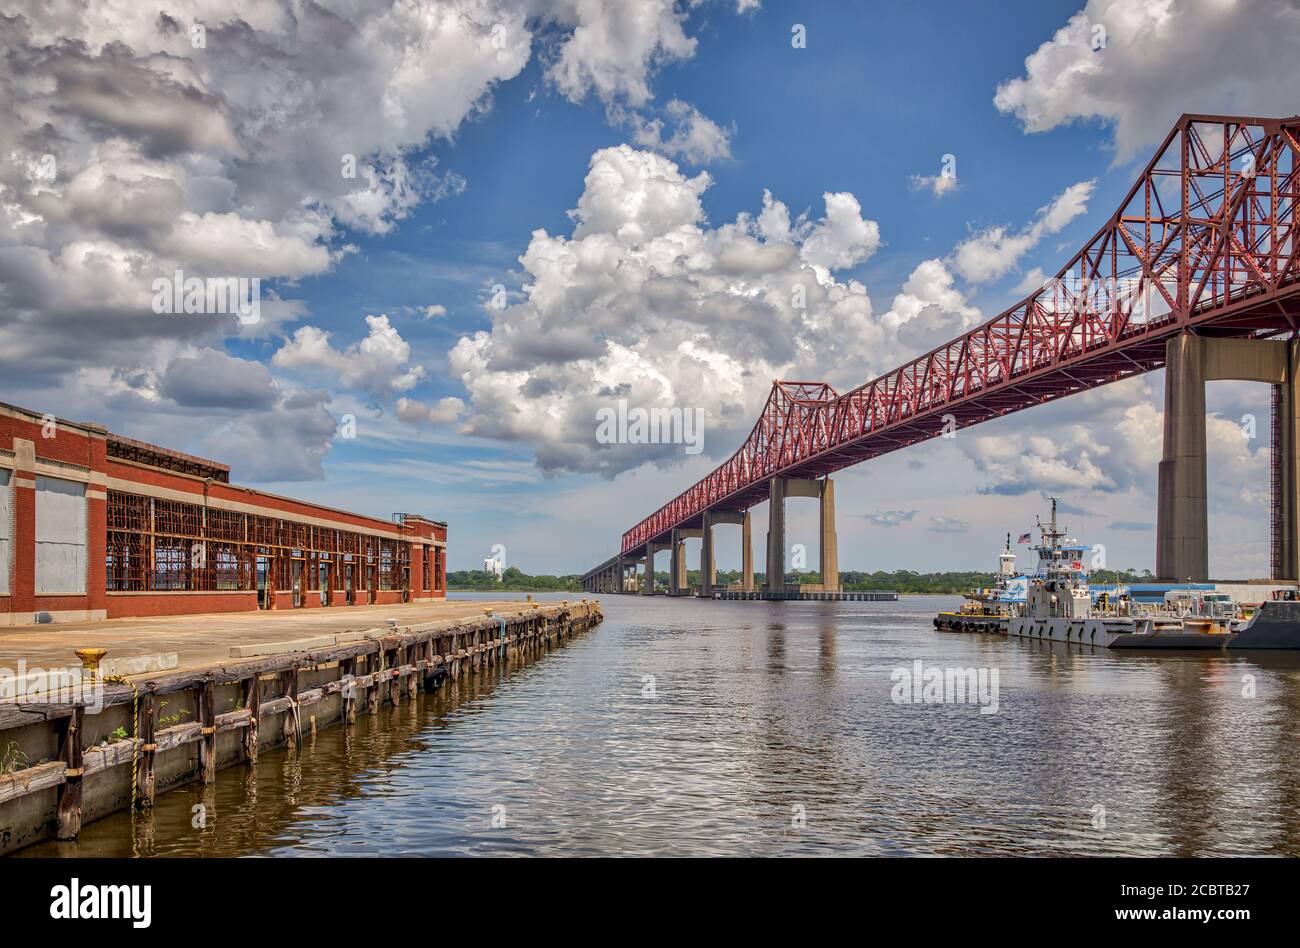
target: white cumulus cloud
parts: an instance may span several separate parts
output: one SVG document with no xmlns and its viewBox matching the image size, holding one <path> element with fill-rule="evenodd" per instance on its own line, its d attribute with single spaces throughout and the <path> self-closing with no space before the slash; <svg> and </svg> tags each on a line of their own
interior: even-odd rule
<svg viewBox="0 0 1300 948">
<path fill-rule="evenodd" d="M 1123 160 L 1159 141 L 1182 113 L 1218 113 L 1284 117 L 1297 113 L 1295 90 L 1300 87 L 1300 57 L 1295 56 L 1300 37 L 1300 6 L 1293 0 L 1091 0 L 1026 58 L 1024 74 L 999 85 L 994 101 L 999 110 L 1017 117 L 1027 132 L 1043 132 L 1075 121 L 1096 120 L 1113 125 L 1117 156 Z"/>
<path fill-rule="evenodd" d="M 444 397 L 434 404 L 430 405 L 404 397 L 396 401 L 396 412 L 399 420 L 411 424 L 446 424 L 456 421 L 465 410 L 465 402 L 457 397 Z"/>
<path fill-rule="evenodd" d="M 1002 226 L 991 227 L 976 234 L 959 244 L 954 254 L 955 266 L 964 279 L 972 283 L 984 283 L 1000 278 L 1016 267 L 1022 257 L 1037 245 L 1046 236 L 1057 233 L 1078 217 L 1085 213 L 1096 182 L 1091 180 L 1073 184 L 1060 193 L 1047 205 L 1039 209 L 1034 220 L 1021 230 L 1013 232 Z"/>
<path fill-rule="evenodd" d="M 690 177 L 665 156 L 623 145 L 593 154 L 570 237 L 537 230 L 520 259 L 525 276 L 522 301 L 503 310 L 487 309 L 493 328 L 461 338 L 450 355 L 451 367 L 471 396 L 464 429 L 475 434 L 532 443 L 542 469 L 617 473 L 647 462 L 681 462 L 682 444 L 597 444 L 597 410 L 624 400 L 631 406 L 704 410 L 709 443 L 720 443 L 715 435 L 749 427 L 774 378 L 830 376 L 833 383 L 860 382 L 872 366 L 884 368 L 885 332 L 873 316 L 864 285 L 832 274 L 866 260 L 879 244 L 879 232 L 852 194 L 826 193 L 822 217 L 796 216 L 768 193 L 757 218 L 746 213 L 717 227 L 708 223 L 700 199 L 712 180 L 705 172 Z"/>
<path fill-rule="evenodd" d="M 278 368 L 306 370 L 326 370 L 344 387 L 362 390 L 379 397 L 409 390 L 425 376 L 423 365 L 410 363 L 412 349 L 385 315 L 364 317 L 369 330 L 366 337 L 342 350 L 335 348 L 330 341 L 332 333 L 314 326 L 300 326 L 273 356 L 272 363 Z"/>
</svg>

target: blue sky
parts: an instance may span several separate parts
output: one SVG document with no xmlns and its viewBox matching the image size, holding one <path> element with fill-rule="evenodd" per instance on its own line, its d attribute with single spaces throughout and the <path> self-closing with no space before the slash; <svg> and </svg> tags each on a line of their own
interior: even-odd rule
<svg viewBox="0 0 1300 948">
<path fill-rule="evenodd" d="M 816 371 L 853 386 L 1017 301 L 1038 267 L 1050 275 L 1107 219 L 1162 135 L 1181 111 L 1297 112 L 1256 59 L 1295 31 L 1296 17 L 1276 20 L 1185 0 L 1171 23 L 1161 3 L 1118 0 L 990 4 L 707 2 L 685 8 L 665 0 L 637 0 L 640 21 L 562 3 L 449 0 L 396 49 L 373 22 L 354 22 L 340 47 L 363 49 L 375 65 L 341 65 L 293 25 L 237 4 L 207 23 L 207 47 L 197 50 L 146 14 L 106 23 L 28 8 L 29 31 L 14 41 L 50 60 L 56 38 L 85 42 L 88 72 L 130 74 L 185 145 L 162 144 L 138 127 L 109 128 L 88 100 L 42 102 L 82 147 L 66 149 L 68 228 L 11 179 L 8 228 L 0 253 L 0 287 L 11 294 L 14 379 L 0 399 L 108 424 L 121 432 L 221 458 L 242 482 L 370 513 L 417 511 L 450 522 L 452 569 L 474 567 L 499 542 L 511 564 L 531 572 L 579 572 L 615 550 L 620 534 L 739 445 L 775 371 Z M 1028 529 L 1048 490 L 1064 494 L 1089 542 L 1108 543 L 1121 567 L 1153 565 L 1151 432 L 1159 430 L 1159 375 L 1067 406 L 1049 406 L 843 473 L 839 492 L 841 568 L 968 568 L 991 564 L 1000 534 Z M 831 309 L 804 348 L 784 346 L 805 324 L 729 314 L 722 256 L 678 284 L 611 291 L 644 248 L 627 240 L 598 264 L 582 261 L 581 238 L 659 214 L 647 182 L 666 182 L 679 204 L 663 212 L 713 253 L 742 213 L 756 235 L 766 190 L 797 222 L 790 235 L 808 272 L 818 230 L 840 255 L 822 284 L 871 305 L 846 314 Z M 220 329 L 133 330 L 133 306 L 65 301 L 54 288 L 78 238 L 121 264 L 123 283 L 175 265 L 215 274 L 256 270 L 286 305 L 255 334 Z M 1216 386 L 1209 405 L 1223 417 L 1229 483 L 1211 499 L 1222 571 L 1250 575 L 1265 564 L 1267 442 L 1229 445 L 1239 415 L 1267 417 L 1267 391 Z M 631 391 L 710 412 L 705 454 L 606 452 L 582 439 L 594 378 L 630 368 L 640 373 Z M 155 83 L 151 51 L 191 62 L 194 85 L 234 143 L 195 129 Z M 382 190 L 383 210 L 366 215 L 327 172 L 339 160 L 331 149 L 415 182 L 407 193 Z M 1215 48 L 1228 25 L 1240 32 L 1232 71 L 1189 81 L 1179 65 L 1200 47 Z M 166 203 L 139 185 L 142 175 L 178 182 L 174 215 L 149 236 L 126 232 Z M 122 205 L 93 208 L 75 181 L 116 174 Z M 695 385 L 711 353 L 743 352 L 750 339 L 760 356 Z M 239 23 L 299 57 L 260 59 L 240 44 Z M 668 141 L 672 130 L 718 132 L 723 143 L 696 154 Z M 913 178 L 938 174 L 944 154 L 955 155 L 958 187 L 939 195 Z M 551 335 L 558 355 L 538 373 L 518 366 Z M 448 355 L 475 332 L 485 333 L 481 376 L 469 351 Z M 963 244 L 999 259 L 993 276 L 958 254 Z M 1077 42 L 1097 22 L 1107 27 L 1107 47 L 1090 51 Z M 720 308 L 714 321 L 681 315 L 686 298 Z M 512 44 L 491 63 L 488 36 L 500 24 Z M 59 308 L 85 346 L 68 352 L 69 329 L 48 329 Z M 623 356 L 587 356 L 593 339 L 625 346 Z M 811 533 L 811 510 L 792 511 L 791 534 Z M 35 260 L 52 271 L 47 283 L 18 278 Z M 621 185 L 584 184 L 588 171 L 624 175 Z M 257 93 L 251 74 L 279 93 L 277 112 Z M 828 195 L 851 195 L 843 231 Z M 580 268 L 566 275 L 536 271 L 547 258 Z M 1014 467 L 1022 456 L 1035 460 L 1042 487 Z M 487 306 L 496 283 L 509 290 L 504 313 Z M 1050 218 L 1019 251 L 1005 241 Z M 99 301 L 116 299 L 116 285 L 89 283 Z M 515 401 L 539 412 L 530 422 L 511 417 Z M 229 385 L 257 390 L 241 410 Z M 806 27 L 806 48 L 791 47 L 792 25 Z M 620 196 L 639 195 L 639 212 L 615 207 Z M 330 429 L 355 416 L 355 439 Z M 267 243 L 247 254 L 255 224 Z M 368 336 L 389 347 L 368 355 Z"/>
<path fill-rule="evenodd" d="M 886 247 L 855 272 L 885 300 L 896 291 L 918 260 L 959 242 L 974 226 L 1023 221 L 1067 184 L 1104 173 L 1113 158 L 1099 129 L 1069 128 L 1031 137 L 992 106 L 991 89 L 1017 72 L 1026 51 L 1074 11 L 1071 3 L 1014 5 L 1015 15 L 994 18 L 970 5 L 957 5 L 941 17 L 917 4 L 768 4 L 750 18 L 708 8 L 698 17 L 701 44 L 693 60 L 664 70 L 655 84 L 659 99 L 683 98 L 720 124 L 735 126 L 730 159 L 708 166 L 715 181 L 703 201 L 711 221 L 722 221 L 758 207 L 766 187 L 795 209 L 815 208 L 825 190 L 853 192 L 885 234 Z M 426 321 L 411 316 L 400 322 L 403 336 L 432 362 L 463 333 L 490 327 L 483 310 L 489 286 L 499 280 L 517 290 L 518 257 L 536 227 L 565 234 L 592 153 L 627 140 L 626 131 L 610 126 L 599 103 L 573 104 L 546 87 L 536 59 L 520 76 L 498 87 L 490 113 L 463 126 L 455 141 L 427 148 L 443 167 L 468 179 L 464 193 L 419 208 L 395 233 L 376 240 L 349 233 L 361 248 L 331 272 L 298 288 L 316 323 L 339 332 L 341 343 L 365 336 L 358 315 L 444 304 L 448 316 Z M 489 524 L 499 503 L 516 519 L 537 494 L 572 489 L 565 483 L 544 479 L 513 485 L 493 484 L 480 516 Z M 531 460 L 528 448 L 457 438 L 435 450 L 440 459 Z M 935 174 L 945 153 L 957 153 L 962 190 L 937 201 L 907 187 L 911 174 Z M 1041 249 L 1042 264 L 1050 269 L 1098 226 L 1085 218 L 1060 239 L 1070 250 Z M 441 373 L 410 393 L 425 400 L 464 394 L 457 380 Z M 326 465 L 374 456 L 373 444 L 336 441 Z M 1013 302 L 1015 293 L 995 286 L 980 301 L 991 314 Z M 790 25 L 796 21 L 808 27 L 809 49 L 791 49 Z M 454 556 L 452 566 L 475 566 L 492 544 Z M 1115 203 L 1132 178 L 1116 170 L 1112 178 Z M 394 458 L 426 453 L 417 443 L 393 448 Z M 611 546 L 622 528 L 615 522 L 594 554 Z M 240 355 L 267 357 L 271 343 L 247 347 Z M 547 565 L 531 556 L 522 567 L 542 572 Z M 454 508 L 455 496 L 438 489 L 435 495 Z M 670 496 L 646 498 L 631 514 Z M 347 499 L 326 485 L 320 497 Z M 589 564 L 579 558 L 564 565 L 577 571 Z M 924 46 L 899 40 L 926 35 Z M 280 486 L 303 493 L 304 484 Z"/>
</svg>

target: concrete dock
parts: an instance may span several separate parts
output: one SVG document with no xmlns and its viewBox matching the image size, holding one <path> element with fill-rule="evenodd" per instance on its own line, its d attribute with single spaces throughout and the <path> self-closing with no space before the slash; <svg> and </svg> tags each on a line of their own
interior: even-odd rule
<svg viewBox="0 0 1300 948">
<path fill-rule="evenodd" d="M 83 824 L 120 810 L 149 811 L 157 793 L 193 781 L 211 785 L 220 769 L 255 764 L 261 749 L 282 746 L 294 754 L 304 734 L 336 723 L 352 725 L 361 711 L 370 715 L 492 669 L 517 667 L 598 624 L 604 618 L 598 602 L 577 599 L 545 602 L 475 600 L 281 612 L 260 612 L 66 623 L 12 628 L 0 633 L 0 852 L 0 855 L 47 838 L 76 839 Z M 82 674 L 75 650 L 107 650 L 95 672 Z M 51 671 L 58 670 L 57 688 L 50 690 Z M 109 670 L 104 660 L 120 662 L 120 671 Z"/>
<path fill-rule="evenodd" d="M 340 608 L 240 612 L 27 625 L 0 628 L 0 669 L 15 669 L 21 659 L 29 667 L 54 668 L 80 664 L 73 650 L 88 647 L 106 648 L 108 660 L 176 653 L 178 670 L 227 663 L 233 656 L 230 649 L 265 643 L 288 643 L 384 626 L 391 617 L 400 628 L 429 622 L 483 617 L 484 608 L 492 608 L 502 615 L 516 615 L 531 610 L 531 604 L 521 596 L 518 600 L 498 601 L 466 600 Z"/>
</svg>

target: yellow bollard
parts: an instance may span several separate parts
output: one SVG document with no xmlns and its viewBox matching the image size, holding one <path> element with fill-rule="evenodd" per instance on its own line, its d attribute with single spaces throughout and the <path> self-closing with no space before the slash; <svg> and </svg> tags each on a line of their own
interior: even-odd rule
<svg viewBox="0 0 1300 948">
<path fill-rule="evenodd" d="M 81 659 L 83 667 L 83 676 L 96 680 L 99 676 L 99 669 L 101 661 L 107 653 L 107 649 L 101 648 L 85 648 L 75 650 L 75 654 Z"/>
</svg>

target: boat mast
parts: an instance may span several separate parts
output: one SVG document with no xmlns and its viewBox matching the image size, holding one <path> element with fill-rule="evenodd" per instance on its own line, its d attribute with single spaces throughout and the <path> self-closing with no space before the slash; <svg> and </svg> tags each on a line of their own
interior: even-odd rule
<svg viewBox="0 0 1300 948">
<path fill-rule="evenodd" d="M 1064 537 L 1065 529 L 1057 530 L 1057 497 L 1049 498 L 1051 505 L 1050 526 L 1045 528 L 1039 519 L 1038 526 L 1042 534 L 1045 548 L 1053 550 L 1059 548 L 1059 540 Z"/>
</svg>

